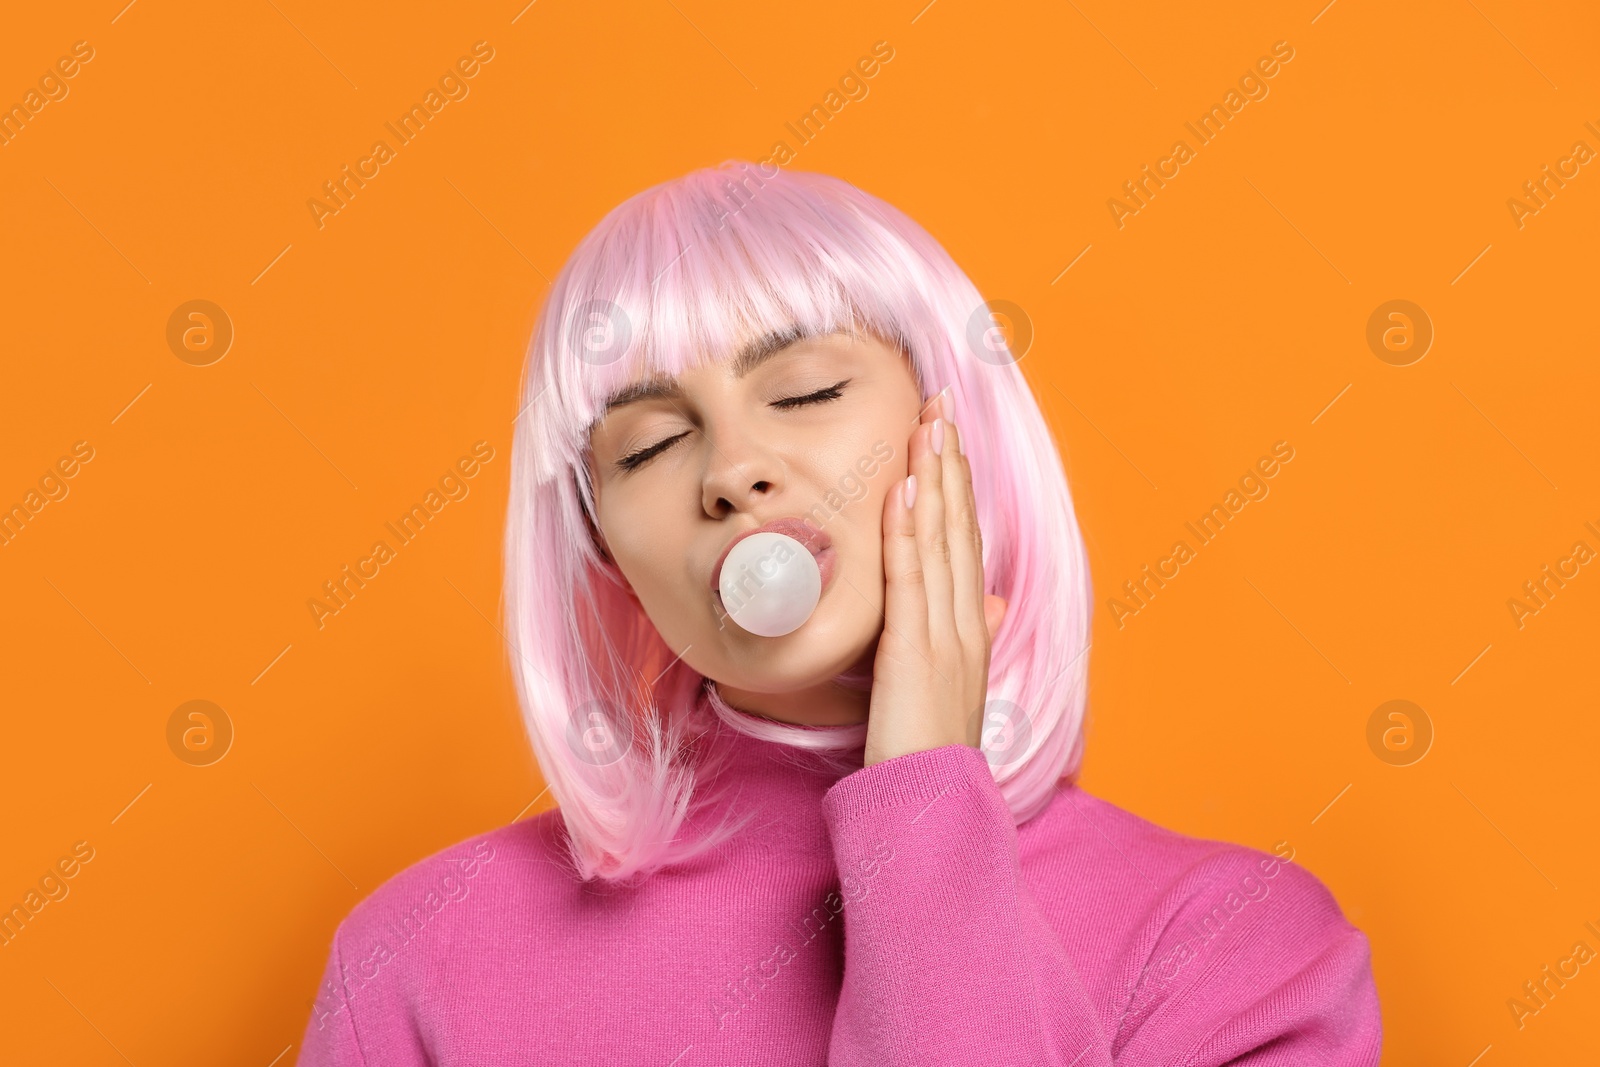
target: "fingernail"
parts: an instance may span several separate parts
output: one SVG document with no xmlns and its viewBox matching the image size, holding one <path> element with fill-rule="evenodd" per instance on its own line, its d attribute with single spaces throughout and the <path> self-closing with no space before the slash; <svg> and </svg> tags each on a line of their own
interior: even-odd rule
<svg viewBox="0 0 1600 1067">
<path fill-rule="evenodd" d="M 933 451 L 936 455 L 942 454 L 942 450 L 944 439 L 944 424 L 942 419 L 936 419 L 933 425 L 931 433 L 931 443 Z"/>
<path fill-rule="evenodd" d="M 916 479 L 914 474 L 908 476 L 904 485 L 903 495 L 904 503 L 908 510 L 913 507 L 916 496 Z"/>
</svg>

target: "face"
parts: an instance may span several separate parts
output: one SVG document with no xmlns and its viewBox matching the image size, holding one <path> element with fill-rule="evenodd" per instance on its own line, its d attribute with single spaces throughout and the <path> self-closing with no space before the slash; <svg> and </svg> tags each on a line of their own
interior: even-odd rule
<svg viewBox="0 0 1600 1067">
<path fill-rule="evenodd" d="M 638 383 L 657 387 L 609 409 L 590 435 L 600 537 L 642 608 L 668 645 L 695 670 L 715 680 L 723 697 L 741 708 L 790 721 L 821 725 L 865 718 L 826 700 L 829 678 L 853 667 L 870 666 L 884 616 L 883 516 L 886 495 L 907 473 L 906 445 L 919 420 L 922 398 L 908 361 L 899 351 L 871 338 L 831 334 L 687 372 L 673 382 Z M 799 628 L 781 637 L 758 637 L 733 622 L 715 594 L 713 569 L 733 538 L 780 517 L 802 519 L 831 538 L 832 566 L 815 611 Z"/>
</svg>

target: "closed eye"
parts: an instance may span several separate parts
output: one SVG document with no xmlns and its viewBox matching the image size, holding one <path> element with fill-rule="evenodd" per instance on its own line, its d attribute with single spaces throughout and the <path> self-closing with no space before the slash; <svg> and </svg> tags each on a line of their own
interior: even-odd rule
<svg viewBox="0 0 1600 1067">
<path fill-rule="evenodd" d="M 783 410 L 790 410 L 839 399 L 851 379 L 845 379 L 833 385 L 809 394 L 781 399 L 772 402 L 771 406 Z M 657 443 L 632 452 L 616 461 L 616 466 L 627 473 L 635 470 L 687 435 L 691 431 L 684 431 Z"/>
<path fill-rule="evenodd" d="M 840 398 L 844 387 L 850 383 L 848 378 L 826 388 L 807 395 L 782 399 L 774 402 L 772 406 L 784 409 L 788 409 L 810 405 Z"/>
<path fill-rule="evenodd" d="M 689 431 L 685 431 L 655 444 L 638 450 L 620 458 L 616 463 L 617 467 L 626 472 L 631 472 L 644 464 L 675 442 L 687 435 Z"/>
</svg>

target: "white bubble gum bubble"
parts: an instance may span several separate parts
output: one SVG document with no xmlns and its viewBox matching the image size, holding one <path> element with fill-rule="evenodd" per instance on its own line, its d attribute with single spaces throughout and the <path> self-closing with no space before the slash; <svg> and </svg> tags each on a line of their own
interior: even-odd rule
<svg viewBox="0 0 1600 1067">
<path fill-rule="evenodd" d="M 723 564 L 717 583 L 727 616 L 747 632 L 766 637 L 784 636 L 800 627 L 814 612 L 821 595 L 821 573 L 814 555 L 798 540 L 781 533 L 763 531 L 744 538 L 733 546 Z"/>
</svg>

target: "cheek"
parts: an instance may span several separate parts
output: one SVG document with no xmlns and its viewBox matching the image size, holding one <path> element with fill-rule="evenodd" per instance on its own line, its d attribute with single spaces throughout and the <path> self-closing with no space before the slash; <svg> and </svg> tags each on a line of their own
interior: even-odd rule
<svg viewBox="0 0 1600 1067">
<path fill-rule="evenodd" d="M 864 479 L 866 490 L 861 498 L 848 504 L 828 527 L 845 565 L 855 579 L 882 579 L 884 519 L 890 492 L 899 492 L 906 473 L 906 458 L 898 453 L 881 465 L 872 477 Z"/>
<path fill-rule="evenodd" d="M 905 443 L 901 442 L 895 449 L 893 454 L 881 462 L 876 473 L 870 480 L 870 493 L 865 503 L 871 503 L 873 514 L 873 527 L 881 540 L 883 518 L 890 493 L 900 492 L 909 471 L 909 460 Z"/>
<path fill-rule="evenodd" d="M 909 459 L 906 446 L 910 442 L 902 442 L 891 457 L 882 463 L 876 479 L 879 483 L 879 501 L 886 495 L 889 488 L 896 486 L 903 481 L 909 472 Z"/>
<path fill-rule="evenodd" d="M 899 492 L 908 472 L 908 457 L 905 440 L 895 440 L 890 443 L 863 447 L 861 455 L 870 457 L 875 465 L 869 467 L 870 475 L 855 467 L 866 490 L 860 498 L 847 504 L 829 527 L 836 543 L 846 540 L 847 565 L 853 575 L 882 579 L 884 517 L 890 494 Z M 898 418 L 885 418 L 870 439 L 876 442 L 888 442 L 890 424 L 898 424 Z"/>
<path fill-rule="evenodd" d="M 691 585 L 684 568 L 687 548 L 673 548 L 663 537 L 649 540 L 628 540 L 621 544 L 612 541 L 613 557 L 632 590 L 645 616 L 665 642 L 679 646 L 700 640 L 699 636 L 707 625 L 715 625 L 715 615 L 708 588 L 704 595 L 699 595 L 698 587 Z"/>
<path fill-rule="evenodd" d="M 656 599 L 663 586 L 669 584 L 672 571 L 669 563 L 675 551 L 680 564 L 684 556 L 682 547 L 674 544 L 669 527 L 659 519 L 641 522 L 635 503 L 628 494 L 614 491 L 601 497 L 598 513 L 599 526 L 612 559 L 626 580 L 647 607 L 653 607 L 652 599 Z"/>
<path fill-rule="evenodd" d="M 662 536 L 642 536 L 646 531 L 642 529 L 634 529 L 619 537 L 607 536 L 613 558 L 625 578 L 647 607 L 653 607 L 652 599 L 658 600 L 666 596 L 681 595 L 681 589 L 672 589 L 675 573 L 670 565 L 674 554 L 669 538 Z M 675 553 L 681 565 L 683 554 L 681 550 Z M 665 533 L 656 528 L 655 534 Z"/>
<path fill-rule="evenodd" d="M 718 619 L 708 584 L 702 589 L 703 577 L 696 577 L 688 561 L 695 558 L 691 524 L 666 513 L 658 506 L 639 509 L 639 500 L 659 499 L 666 489 L 656 487 L 636 499 L 630 494 L 615 493 L 608 499 L 603 495 L 599 511 L 600 527 L 613 560 L 637 599 L 640 608 L 665 642 L 678 646 L 701 641 L 707 628 L 715 627 Z"/>
</svg>

